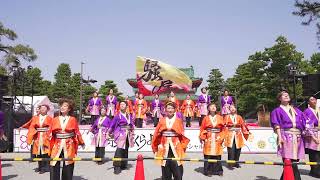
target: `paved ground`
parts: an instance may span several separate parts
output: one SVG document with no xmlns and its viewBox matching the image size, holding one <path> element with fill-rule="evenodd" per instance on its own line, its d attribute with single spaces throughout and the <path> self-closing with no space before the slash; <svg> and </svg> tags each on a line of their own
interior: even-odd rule
<svg viewBox="0 0 320 180">
<path fill-rule="evenodd" d="M 203 168 L 203 163 L 195 162 L 186 162 L 184 166 L 184 179 L 191 180 L 197 178 L 198 180 L 213 179 L 234 180 L 232 179 L 251 180 L 274 180 L 279 179 L 282 170 L 282 166 L 250 165 L 244 165 L 239 169 L 230 170 L 224 167 L 224 177 L 219 177 L 215 176 L 210 178 L 205 176 L 202 174 Z M 113 167 L 111 162 L 109 162 L 99 166 L 92 162 L 76 162 L 74 174 L 74 180 L 98 180 L 106 179 L 110 180 L 117 179 L 134 179 L 135 169 L 135 162 L 129 162 L 129 169 L 124 171 L 119 175 L 113 175 Z M 37 163 L 21 162 L 2 162 L 2 169 L 3 179 L 17 180 L 24 179 L 40 180 L 49 179 L 49 172 L 41 175 L 34 173 L 33 169 L 36 168 Z M 161 168 L 152 161 L 144 161 L 145 173 L 146 180 L 160 180 L 161 176 Z M 280 161 L 280 158 L 273 154 L 241 154 L 241 160 L 268 161 Z M 308 166 L 300 166 L 300 171 L 304 180 L 309 180 L 316 179 L 309 176 L 308 175 L 310 167 Z M 22 157 L 26 158 L 30 155 L 26 153 L 5 153 L 0 156 L 4 158 L 18 157 Z M 188 158 L 202 158 L 200 153 L 189 153 Z M 79 155 L 79 157 L 94 157 L 93 153 L 84 153 Z M 129 153 L 129 157 L 136 157 L 137 153 Z M 112 157 L 114 153 L 107 153 L 105 157 Z M 143 156 L 152 156 L 152 153 L 146 152 Z M 222 157 L 226 160 L 226 154 Z"/>
</svg>

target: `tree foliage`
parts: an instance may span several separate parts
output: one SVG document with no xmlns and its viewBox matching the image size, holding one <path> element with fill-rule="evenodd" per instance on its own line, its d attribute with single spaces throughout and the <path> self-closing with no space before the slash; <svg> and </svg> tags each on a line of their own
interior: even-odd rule
<svg viewBox="0 0 320 180">
<path fill-rule="evenodd" d="M 218 99 L 222 92 L 221 92 L 224 86 L 224 81 L 223 76 L 219 69 L 212 69 L 210 73 L 207 81 L 208 83 L 208 88 L 207 88 L 209 91 L 209 95 L 211 95 L 213 101 L 218 101 Z"/>
<path fill-rule="evenodd" d="M 280 89 L 287 89 L 292 94 L 293 90 L 292 85 L 292 79 L 289 75 L 288 64 L 296 63 L 301 74 L 305 74 L 314 71 L 310 61 L 305 61 L 303 53 L 297 51 L 295 46 L 284 37 L 280 36 L 276 40 L 274 45 L 261 51 L 256 52 L 252 55 L 250 55 L 247 62 L 238 66 L 235 75 L 231 78 L 227 79 L 226 84 L 227 88 L 236 96 L 237 100 L 238 110 L 243 113 L 255 112 L 262 105 L 270 109 L 274 108 L 277 104 L 276 96 Z M 302 86 L 300 81 L 297 81 L 297 98 L 302 98 Z"/>
<path fill-rule="evenodd" d="M 8 28 L 6 28 L 0 21 L 0 73 L 4 74 L 8 72 L 8 68 L 10 64 L 15 62 L 19 65 L 22 60 L 25 61 L 30 62 L 36 60 L 37 56 L 35 52 L 29 45 L 15 44 L 11 43 L 16 40 L 18 37 L 16 33 L 12 30 Z"/>
</svg>

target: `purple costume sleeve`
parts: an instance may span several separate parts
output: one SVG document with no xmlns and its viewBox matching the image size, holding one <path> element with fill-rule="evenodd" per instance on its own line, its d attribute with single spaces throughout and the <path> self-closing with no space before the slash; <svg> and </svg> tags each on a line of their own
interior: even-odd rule
<svg viewBox="0 0 320 180">
<path fill-rule="evenodd" d="M 271 127 L 276 128 L 274 127 L 278 127 L 276 126 L 280 127 L 280 119 L 281 119 L 279 114 L 278 112 L 278 108 L 274 109 L 271 113 L 270 118 Z"/>
<path fill-rule="evenodd" d="M 282 129 L 286 129 L 294 127 L 291 120 L 284 110 L 280 107 L 279 107 L 275 109 L 271 112 L 270 120 L 271 124 L 271 125 L 274 129 L 277 125 L 278 126 Z M 297 108 L 295 108 L 296 113 L 296 128 L 303 130 L 305 129 L 305 125 L 306 123 L 305 118 L 302 112 Z"/>
</svg>

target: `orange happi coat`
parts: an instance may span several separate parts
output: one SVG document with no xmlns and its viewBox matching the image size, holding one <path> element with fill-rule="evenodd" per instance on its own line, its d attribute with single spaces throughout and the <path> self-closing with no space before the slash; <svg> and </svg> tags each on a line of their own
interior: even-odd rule
<svg viewBox="0 0 320 180">
<path fill-rule="evenodd" d="M 127 104 L 126 114 L 127 113 L 132 115 L 133 113 L 133 108 L 132 101 L 130 100 L 126 100 Z M 118 101 L 116 108 L 116 113 L 117 115 L 120 111 L 120 104 Z"/>
<path fill-rule="evenodd" d="M 27 122 L 20 127 L 21 128 L 29 129 L 30 126 L 33 119 L 38 117 L 38 115 L 36 116 L 34 116 Z"/>
<path fill-rule="evenodd" d="M 49 116 L 48 115 L 44 116 L 38 115 L 40 116 L 35 116 L 31 119 L 31 123 L 27 134 L 27 142 L 30 146 L 33 142 L 33 145 L 32 154 L 38 155 L 42 154 L 50 154 L 50 146 L 51 130 L 52 118 Z M 38 133 L 37 128 L 47 128 L 47 131 L 45 132 L 39 132 Z M 40 119 L 44 117 L 43 122 L 40 122 Z"/>
<path fill-rule="evenodd" d="M 176 96 L 172 97 L 170 97 L 168 98 L 168 102 L 171 101 L 169 102 L 174 102 L 176 105 L 176 111 L 179 112 L 180 110 L 180 103 L 178 99 L 177 100 Z"/>
<path fill-rule="evenodd" d="M 170 146 L 172 150 L 175 157 L 176 158 L 184 158 L 185 156 L 185 152 L 188 144 L 190 140 L 186 137 L 184 135 L 184 131 L 183 122 L 181 119 L 177 118 L 174 116 L 172 120 L 173 120 L 173 122 L 170 127 L 169 121 L 169 117 L 162 117 L 159 122 L 155 130 L 151 145 L 156 157 L 160 157 L 165 158 L 168 156 L 169 148 Z M 165 131 L 174 131 L 179 136 L 173 137 L 166 137 L 161 134 Z M 165 160 L 161 160 L 157 162 L 159 163 L 163 166 L 165 166 L 166 162 Z M 178 161 L 178 165 L 182 165 L 182 161 Z"/>
<path fill-rule="evenodd" d="M 235 140 L 236 148 L 239 149 L 245 146 L 245 142 L 248 137 L 249 133 L 249 131 L 242 117 L 241 116 L 236 114 L 233 117 L 230 113 L 230 115 L 225 116 L 225 120 L 227 128 L 226 135 L 227 133 L 226 137 L 225 146 L 231 148 L 233 144 L 234 139 Z M 232 130 L 232 128 L 236 128 L 240 130 Z"/>
<path fill-rule="evenodd" d="M 147 116 L 144 114 L 146 114 L 148 106 L 147 108 L 147 102 L 143 99 L 139 100 L 141 99 L 137 99 L 135 102 L 134 106 L 136 117 L 134 118 L 139 118 L 143 119 Z"/>
<path fill-rule="evenodd" d="M 199 137 L 202 142 L 204 143 L 203 146 L 203 153 L 206 155 L 211 155 L 215 156 L 224 154 L 223 153 L 223 142 L 225 138 L 225 124 L 222 116 L 221 116 L 217 114 L 214 116 L 208 115 L 204 117 L 203 121 L 200 128 L 200 133 Z M 215 132 L 209 129 L 214 129 Z"/>
<path fill-rule="evenodd" d="M 78 145 L 82 145 L 85 143 L 84 142 L 80 133 L 78 123 L 76 118 L 71 116 L 65 116 L 66 120 L 64 122 L 64 117 L 60 116 L 54 118 L 52 123 L 52 127 L 51 152 L 51 158 L 58 158 L 63 150 L 64 154 L 64 158 L 72 158 L 76 157 L 77 152 L 78 148 Z M 54 136 L 58 133 L 74 133 L 75 135 L 76 136 L 65 139 L 59 139 Z M 66 161 L 66 165 L 74 163 L 74 161 Z M 56 161 L 51 161 L 50 163 L 53 167 L 56 163 Z"/>
<path fill-rule="evenodd" d="M 186 117 L 192 117 L 194 116 L 194 112 L 195 104 L 192 100 L 184 100 L 182 104 L 181 109 L 183 113 L 183 116 Z"/>
</svg>

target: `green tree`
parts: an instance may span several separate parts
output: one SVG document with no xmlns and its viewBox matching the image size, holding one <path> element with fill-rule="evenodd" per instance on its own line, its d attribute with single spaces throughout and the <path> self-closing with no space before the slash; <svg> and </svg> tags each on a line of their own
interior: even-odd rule
<svg viewBox="0 0 320 180">
<path fill-rule="evenodd" d="M 71 80 L 71 70 L 69 64 L 63 63 L 58 66 L 56 74 L 54 75 L 55 79 L 55 81 L 53 84 L 53 94 L 52 92 L 53 97 L 53 101 L 55 101 L 57 102 L 60 98 L 65 97 L 74 97 L 72 93 L 71 94 L 73 88 L 70 86 Z"/>
<path fill-rule="evenodd" d="M 33 90 L 33 95 L 35 96 L 44 95 L 42 94 L 41 93 L 41 88 L 43 79 L 41 75 L 41 70 L 38 68 L 31 68 L 33 69 L 28 69 L 25 74 L 25 79 L 24 83 L 25 91 L 25 95 L 31 96 Z"/>
<path fill-rule="evenodd" d="M 315 53 L 311 56 L 310 60 L 310 64 L 315 70 L 315 72 L 320 72 L 320 53 Z"/>
<path fill-rule="evenodd" d="M 100 86 L 99 93 L 102 94 L 102 97 L 104 101 L 106 97 L 109 93 L 110 89 L 113 89 L 113 94 L 118 98 L 116 99 L 121 100 L 124 98 L 121 95 L 123 94 L 120 92 L 119 91 L 116 84 L 115 85 L 114 81 L 110 80 L 106 80 L 104 84 Z"/>
<path fill-rule="evenodd" d="M 53 87 L 51 82 L 47 80 L 43 80 L 41 83 L 41 87 L 40 92 L 41 95 L 44 95 L 49 97 L 49 99 L 52 99 L 53 95 L 52 97 L 53 89 L 52 89 Z"/>
<path fill-rule="evenodd" d="M 272 47 L 263 49 L 264 51 L 257 52 L 249 57 L 247 63 L 242 64 L 238 67 L 234 76 L 227 80 L 227 87 L 232 91 L 236 92 L 237 102 L 239 111 L 245 114 L 249 114 L 252 112 L 256 112 L 257 108 L 262 105 L 270 109 L 274 108 L 277 104 L 276 96 L 280 89 L 288 89 L 292 94 L 292 84 L 288 75 L 288 65 L 291 63 L 296 63 L 301 73 L 307 73 L 310 69 L 308 62 L 303 59 L 303 53 L 297 51 L 295 46 L 284 37 L 282 35 L 276 39 L 276 43 Z M 302 99 L 302 89 L 301 82 L 297 81 L 297 97 Z"/>
<path fill-rule="evenodd" d="M 83 106 L 81 107 L 85 108 L 83 110 L 85 109 L 89 100 L 92 96 L 93 92 L 97 91 L 95 90 L 97 89 L 89 84 L 84 84 L 83 87 Z"/>
<path fill-rule="evenodd" d="M 218 101 L 218 98 L 221 94 L 222 88 L 223 88 L 225 83 L 224 82 L 223 76 L 219 69 L 212 69 L 209 75 L 208 80 L 207 79 L 208 84 L 209 96 L 210 94 L 213 99 L 211 100 Z"/>
<path fill-rule="evenodd" d="M 15 45 L 11 43 L 11 42 L 15 41 L 18 37 L 16 33 L 12 30 L 8 28 L 4 27 L 4 26 L 0 21 L 0 57 L 1 61 L 0 64 L 1 68 L 0 73 L 6 73 L 5 69 L 7 69 L 10 64 L 14 62 L 18 63 L 18 65 L 20 65 L 20 61 L 23 60 L 29 62 L 36 60 L 37 56 L 32 48 L 27 45 L 17 44 Z M 6 42 L 8 43 L 3 43 Z"/>
</svg>

